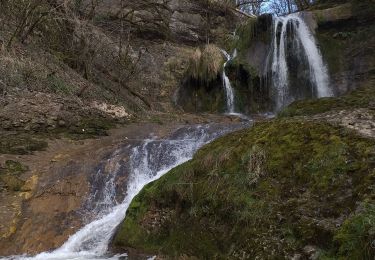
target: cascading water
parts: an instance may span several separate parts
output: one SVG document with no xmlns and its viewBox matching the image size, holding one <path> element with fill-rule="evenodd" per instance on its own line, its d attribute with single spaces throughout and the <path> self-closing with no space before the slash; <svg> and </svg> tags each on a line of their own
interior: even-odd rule
<svg viewBox="0 0 375 260">
<path fill-rule="evenodd" d="M 238 53 L 236 48 L 235 48 L 231 57 L 225 50 L 221 50 L 224 55 L 227 61 L 224 63 L 223 68 L 223 73 L 222 77 L 223 79 L 223 84 L 226 94 L 226 96 L 227 114 L 231 115 L 236 116 L 245 120 L 250 120 L 250 118 L 245 115 L 241 113 L 235 112 L 235 105 L 234 98 L 235 100 L 234 90 L 227 75 L 226 74 L 225 69 L 228 63 L 229 62 L 237 57 Z"/>
<path fill-rule="evenodd" d="M 168 139 L 149 139 L 133 147 L 131 151 L 129 171 L 126 194 L 122 202 L 117 204 L 116 197 L 115 181 L 117 175 L 121 171 L 121 167 L 114 167 L 114 171 L 111 176 L 103 176 L 105 184 L 99 194 L 93 194 L 93 197 L 100 199 L 94 203 L 100 206 L 94 208 L 92 214 L 96 214 L 97 218 L 93 221 L 85 226 L 72 236 L 58 249 L 54 251 L 42 253 L 34 257 L 22 256 L 16 256 L 4 258 L 10 260 L 45 260 L 50 259 L 61 260 L 118 259 L 126 256 L 107 256 L 107 251 L 111 238 L 117 226 L 121 223 L 132 200 L 141 190 L 145 185 L 159 178 L 171 169 L 184 162 L 192 158 L 193 154 L 203 145 L 224 134 L 240 128 L 246 127 L 247 123 L 241 123 L 228 126 L 216 124 L 183 127 L 174 132 Z M 117 151 L 111 156 L 113 158 L 121 156 L 121 152 Z M 102 174 L 98 171 L 99 176 Z"/>
<path fill-rule="evenodd" d="M 271 49 L 272 54 L 267 57 L 272 59 L 272 63 L 267 61 L 267 66 L 271 64 L 271 68 L 266 68 L 267 71 L 271 70 L 272 84 L 276 98 L 276 110 L 279 110 L 295 100 L 310 97 L 325 97 L 334 96 L 329 86 L 329 79 L 326 66 L 323 61 L 322 56 L 316 44 L 314 37 L 303 19 L 297 14 L 291 14 L 285 17 L 274 17 L 273 20 L 272 40 Z M 307 63 L 308 69 L 308 79 L 310 82 L 305 84 L 311 84 L 311 88 L 309 95 L 303 94 L 296 94 L 297 90 L 291 90 L 290 83 L 290 72 L 288 69 L 288 57 L 292 54 L 297 55 L 299 64 Z M 288 39 L 293 39 L 293 46 L 288 48 Z"/>
<path fill-rule="evenodd" d="M 225 71 L 226 66 L 228 63 L 232 58 L 225 50 L 222 50 L 223 53 L 227 61 L 224 63 L 223 68 L 223 76 L 222 74 L 223 80 L 223 84 L 225 89 L 226 95 L 226 101 L 227 109 L 227 113 L 231 114 L 235 113 L 234 96 L 234 91 L 232 87 L 229 79 Z M 235 53 L 237 53 L 235 49 L 234 55 L 238 55 Z"/>
</svg>

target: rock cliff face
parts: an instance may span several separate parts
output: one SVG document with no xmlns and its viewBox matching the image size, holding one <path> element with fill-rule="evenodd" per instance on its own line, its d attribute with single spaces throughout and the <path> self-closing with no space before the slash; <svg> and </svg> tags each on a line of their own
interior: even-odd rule
<svg viewBox="0 0 375 260">
<path fill-rule="evenodd" d="M 55 37 L 67 36 L 59 43 L 65 46 L 55 47 L 56 43 L 47 37 L 45 42 L 39 42 L 38 35 L 31 35 L 25 45 L 19 44 L 16 52 L 4 52 L 0 57 L 0 70 L 2 74 L 0 89 L 4 94 L 0 104 L 3 108 L 0 117 L 1 127 L 8 128 L 13 125 L 20 129 L 33 127 L 29 122 L 8 116 L 15 110 L 23 110 L 21 106 L 25 103 L 22 99 L 27 96 L 28 102 L 39 104 L 42 98 L 51 100 L 50 109 L 44 109 L 46 120 L 40 119 L 40 128 L 69 128 L 70 125 L 79 124 L 82 112 L 97 118 L 112 118 L 110 114 L 100 110 L 92 102 L 103 103 L 109 106 L 117 106 L 126 113 L 125 121 L 140 114 L 146 113 L 150 110 L 168 112 L 175 110 L 173 96 L 180 85 L 188 66 L 188 62 L 196 47 L 208 42 L 224 46 L 227 39 L 235 29 L 238 16 L 224 6 L 208 1 L 195 0 L 183 1 L 129 1 L 126 6 L 122 6 L 119 0 L 99 2 L 92 20 L 82 20 L 72 25 L 72 31 L 61 26 L 62 34 Z M 22 111 L 24 118 L 34 118 L 36 110 Z M 10 24 L 1 33 L 6 40 L 12 28 Z M 119 48 L 123 48 L 125 57 L 119 58 Z M 118 38 L 119 33 L 127 34 L 122 41 Z M 4 13 L 0 20 L 11 19 Z M 126 30 L 121 28 L 121 19 Z M 59 126 L 60 119 L 65 122 Z M 83 9 L 83 18 L 87 9 Z M 46 33 L 41 28 L 39 33 Z M 73 45 L 65 50 L 66 45 Z M 61 105 L 62 101 L 69 104 Z"/>
<path fill-rule="evenodd" d="M 375 11 L 374 6 L 365 1 L 332 8 L 322 11 L 317 10 L 313 11 L 317 24 L 316 34 L 323 54 L 329 67 L 332 83 L 336 88 L 336 94 L 341 95 L 356 88 L 365 82 L 374 75 L 374 50 L 371 46 L 375 45 L 374 30 L 375 32 L 374 22 L 374 18 L 371 14 Z"/>
<path fill-rule="evenodd" d="M 319 5 L 313 9 L 300 13 L 301 16 L 314 34 L 323 57 L 323 61 L 327 64 L 330 77 L 330 83 L 335 95 L 342 95 L 368 81 L 373 74 L 374 61 L 373 54 L 374 36 L 373 7 L 366 1 L 362 3 L 350 3 L 339 5 L 326 9 L 320 9 Z M 239 52 L 238 59 L 232 63 L 232 80 L 238 89 L 240 97 L 246 96 L 247 92 L 252 94 L 248 97 L 252 102 L 243 104 L 240 109 L 245 112 L 255 112 L 266 111 L 273 107 L 272 100 L 272 91 L 270 91 L 270 83 L 273 79 L 269 75 L 270 64 L 269 60 L 273 26 L 271 17 L 266 15 L 251 21 L 239 28 L 239 41 L 237 45 Z M 289 79 L 290 89 L 301 92 L 301 88 L 307 88 L 308 79 L 305 75 L 309 73 L 309 67 L 302 64 L 297 58 L 294 51 L 289 51 L 287 58 L 287 65 L 290 72 Z M 286 48 L 293 49 L 293 39 L 288 38 Z M 239 99 L 240 104 L 244 103 Z"/>
</svg>

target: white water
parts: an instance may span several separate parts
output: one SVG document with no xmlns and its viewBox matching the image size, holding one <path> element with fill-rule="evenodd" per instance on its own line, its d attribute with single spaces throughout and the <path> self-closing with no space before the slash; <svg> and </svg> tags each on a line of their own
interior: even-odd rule
<svg viewBox="0 0 375 260">
<path fill-rule="evenodd" d="M 25 256 L 14 256 L 3 259 L 26 260 L 48 260 L 46 259 L 63 260 L 116 259 L 127 255 L 106 256 L 109 243 L 114 233 L 117 226 L 121 223 L 132 200 L 141 190 L 145 185 L 159 178 L 171 169 L 184 162 L 192 158 L 193 154 L 203 145 L 220 136 L 242 126 L 240 125 L 231 128 L 221 129 L 214 128 L 209 125 L 205 126 L 199 126 L 185 127 L 178 130 L 172 135 L 170 139 L 152 139 L 146 140 L 141 144 L 133 148 L 130 160 L 130 174 L 125 198 L 121 203 L 117 203 L 115 197 L 115 187 L 114 183 L 115 177 L 119 168 L 115 168 L 114 176 L 110 176 L 106 182 L 101 201 L 97 201 L 96 204 L 105 204 L 104 211 L 102 207 L 98 207 L 97 218 L 93 221 L 85 226 L 72 236 L 59 248 L 54 251 L 42 253 L 33 257 Z M 117 150 L 112 156 L 119 156 Z"/>
<path fill-rule="evenodd" d="M 296 34 L 292 36 L 297 38 L 298 43 L 292 51 L 305 54 L 308 62 L 310 71 L 309 76 L 311 81 L 316 89 L 312 92 L 316 92 L 316 98 L 334 96 L 329 86 L 329 79 L 326 66 L 323 61 L 322 56 L 316 44 L 314 37 L 303 19 L 297 14 L 291 14 L 285 17 L 274 17 L 273 39 L 272 43 L 273 47 L 272 64 L 272 73 L 273 85 L 276 91 L 277 95 L 276 109 L 278 110 L 293 101 L 290 98 L 288 76 L 288 68 L 286 59 L 287 53 L 286 43 L 287 39 L 287 26 L 293 25 Z M 302 47 L 302 51 L 298 50 Z"/>
<path fill-rule="evenodd" d="M 285 47 L 287 19 L 282 17 L 274 18 L 274 30 L 273 35 L 274 33 L 273 46 L 273 60 L 272 64 L 273 84 L 276 89 L 277 93 L 277 110 L 279 110 L 282 106 L 286 104 L 285 98 L 288 96 L 287 90 L 288 88 L 288 71 L 285 54 Z M 278 34 L 278 26 L 280 22 L 282 24 L 280 41 L 279 45 L 278 42 L 277 36 Z"/>
<path fill-rule="evenodd" d="M 221 50 L 224 55 L 227 61 L 224 63 L 223 68 L 223 76 L 222 74 L 223 80 L 223 85 L 225 89 L 226 95 L 226 99 L 227 113 L 231 114 L 235 114 L 234 94 L 234 91 L 232 87 L 229 79 L 226 74 L 225 69 L 225 68 L 228 63 L 232 58 L 225 50 Z M 233 55 L 233 57 L 234 59 L 236 54 L 237 56 L 237 52 L 236 49 Z"/>
</svg>

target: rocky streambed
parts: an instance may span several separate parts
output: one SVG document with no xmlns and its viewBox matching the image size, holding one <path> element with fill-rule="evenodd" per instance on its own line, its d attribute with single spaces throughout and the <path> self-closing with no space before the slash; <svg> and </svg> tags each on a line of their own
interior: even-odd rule
<svg viewBox="0 0 375 260">
<path fill-rule="evenodd" d="M 243 126 L 237 118 L 222 116 L 194 116 L 186 115 L 183 123 L 170 122 L 164 123 L 136 123 L 120 128 L 111 130 L 109 136 L 87 140 L 74 141 L 66 139 L 50 140 L 47 150 L 27 155 L 0 155 L 0 162 L 3 167 L 1 170 L 3 187 L 0 193 L 1 206 L 0 219 L 1 226 L 0 255 L 13 255 L 28 254 L 32 255 L 60 247 L 68 238 L 86 224 L 106 213 L 114 206 L 122 201 L 127 193 L 130 169 L 130 158 L 134 148 L 146 139 L 159 139 L 179 137 L 183 139 L 185 134 L 189 134 L 189 125 L 212 125 L 211 134 L 214 139 L 216 129 L 220 133 L 219 129 Z M 5 175 L 10 176 L 19 181 L 19 187 L 11 187 L 3 181 Z M 164 165 L 166 161 L 160 161 L 158 165 Z M 157 150 L 163 148 L 153 147 Z M 15 169 L 14 164 L 19 167 Z"/>
</svg>

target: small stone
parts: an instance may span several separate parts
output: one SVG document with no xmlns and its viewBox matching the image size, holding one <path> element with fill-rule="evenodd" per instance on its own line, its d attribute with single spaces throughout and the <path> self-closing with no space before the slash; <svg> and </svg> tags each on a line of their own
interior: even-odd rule
<svg viewBox="0 0 375 260">
<path fill-rule="evenodd" d="M 294 260 L 298 260 L 302 259 L 302 255 L 300 254 L 296 254 L 290 259 Z"/>
<path fill-rule="evenodd" d="M 66 122 L 63 120 L 59 120 L 58 122 L 58 126 L 62 127 L 66 126 Z"/>
</svg>

